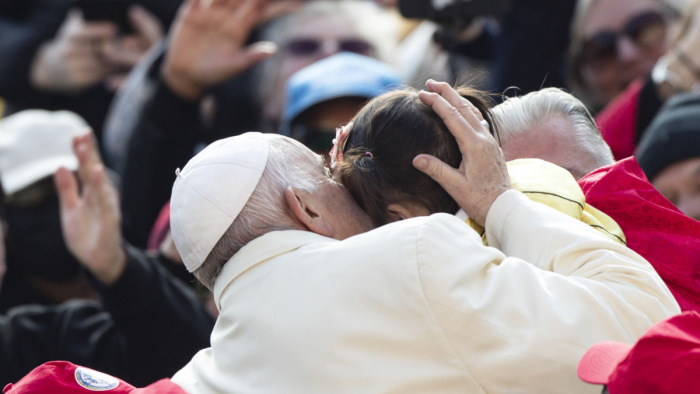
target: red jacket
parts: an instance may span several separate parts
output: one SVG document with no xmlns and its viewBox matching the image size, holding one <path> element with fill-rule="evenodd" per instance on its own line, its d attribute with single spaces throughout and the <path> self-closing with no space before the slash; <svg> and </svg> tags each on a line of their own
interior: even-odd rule
<svg viewBox="0 0 700 394">
<path fill-rule="evenodd" d="M 623 230 L 629 247 L 648 260 L 656 270 L 669 288 L 683 311 L 691 310 L 700 311 L 700 222 L 683 214 L 651 185 L 634 158 L 632 157 L 599 169 L 578 180 L 588 203 L 613 218 Z"/>
</svg>

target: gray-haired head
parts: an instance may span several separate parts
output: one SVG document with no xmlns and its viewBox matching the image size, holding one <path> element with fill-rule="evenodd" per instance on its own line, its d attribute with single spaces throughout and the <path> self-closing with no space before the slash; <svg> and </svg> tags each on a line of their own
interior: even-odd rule
<svg viewBox="0 0 700 394">
<path fill-rule="evenodd" d="M 539 91 L 529 93 L 523 96 L 510 98 L 492 109 L 498 129 L 503 150 L 507 160 L 530 157 L 549 161 L 567 169 L 578 179 L 593 170 L 614 162 L 610 148 L 602 138 L 593 118 L 584 104 L 572 95 L 556 88 L 546 88 Z"/>
</svg>

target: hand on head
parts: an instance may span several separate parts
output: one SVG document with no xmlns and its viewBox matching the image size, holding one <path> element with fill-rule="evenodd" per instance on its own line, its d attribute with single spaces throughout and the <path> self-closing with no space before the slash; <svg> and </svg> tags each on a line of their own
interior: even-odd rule
<svg viewBox="0 0 700 394">
<path fill-rule="evenodd" d="M 187 99 L 199 99 L 209 87 L 225 81 L 239 74 L 273 54 L 276 49 L 272 43 L 260 42 L 246 47 L 246 42 L 250 33 L 264 16 L 264 6 L 267 0 L 187 0 L 182 6 L 174 23 L 170 36 L 169 47 L 163 68 L 163 80 L 176 93 Z"/>
<path fill-rule="evenodd" d="M 77 174 L 81 184 L 80 191 L 75 175 L 67 169 L 62 167 L 55 172 L 54 177 L 59 199 L 61 219 L 64 237 L 67 247 L 84 266 L 104 284 L 112 284 L 119 278 L 126 264 L 126 257 L 121 242 L 120 221 L 121 219 L 117 191 L 107 177 L 105 169 L 93 140 L 92 132 L 73 139 L 73 148 L 79 163 Z"/>
<path fill-rule="evenodd" d="M 502 152 L 494 138 L 479 120 L 478 109 L 446 83 L 429 80 L 426 84 L 427 90 L 419 93 L 420 100 L 431 108 L 441 117 L 456 140 L 462 154 L 462 162 L 459 168 L 454 168 L 433 156 L 424 154 L 416 156 L 413 162 L 414 166 L 438 182 L 470 217 L 480 225 L 484 225 L 489 209 L 498 196 L 512 188 Z"/>
</svg>

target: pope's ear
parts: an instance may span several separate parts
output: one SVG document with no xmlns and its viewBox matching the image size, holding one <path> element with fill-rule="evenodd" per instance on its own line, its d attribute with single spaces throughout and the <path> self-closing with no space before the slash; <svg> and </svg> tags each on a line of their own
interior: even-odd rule
<svg viewBox="0 0 700 394">
<path fill-rule="evenodd" d="M 294 218 L 304 225 L 310 231 L 327 237 L 332 238 L 335 232 L 331 223 L 323 216 L 321 209 L 325 203 L 319 198 L 317 194 L 302 190 L 290 186 L 285 189 L 285 198 Z"/>
</svg>

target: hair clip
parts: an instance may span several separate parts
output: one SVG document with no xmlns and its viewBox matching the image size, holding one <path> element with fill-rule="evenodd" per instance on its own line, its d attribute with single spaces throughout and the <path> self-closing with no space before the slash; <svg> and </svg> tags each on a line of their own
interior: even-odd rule
<svg viewBox="0 0 700 394">
<path fill-rule="evenodd" d="M 370 159 L 373 159 L 374 157 L 372 153 L 368 151 L 364 153 L 366 154 L 364 155 L 369 156 Z"/>
<path fill-rule="evenodd" d="M 333 142 L 333 146 L 329 154 L 331 161 L 331 168 L 335 168 L 338 164 L 338 163 L 343 161 L 343 150 L 349 134 L 351 130 L 353 123 L 349 122 L 348 124 L 342 127 L 336 128 L 336 136 Z"/>
</svg>

